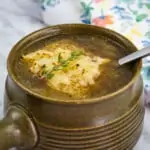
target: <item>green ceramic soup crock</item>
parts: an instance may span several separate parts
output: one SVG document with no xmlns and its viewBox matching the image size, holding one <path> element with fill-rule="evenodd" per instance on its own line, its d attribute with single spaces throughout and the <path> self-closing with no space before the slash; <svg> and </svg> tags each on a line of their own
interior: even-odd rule
<svg viewBox="0 0 150 150">
<path fill-rule="evenodd" d="M 137 142 L 140 136 L 142 128 L 144 115 L 143 94 L 143 83 L 140 75 L 141 65 L 141 61 L 135 62 L 132 67 L 134 74 L 130 82 L 126 85 L 115 92 L 101 97 L 82 100 L 58 101 L 50 97 L 48 98 L 33 92 L 20 82 L 17 77 L 14 67 L 22 55 L 31 51 L 30 47 L 35 50 L 45 41 L 52 39 L 54 37 L 64 35 L 97 35 L 103 36 L 121 45 L 129 52 L 138 51 L 132 43 L 122 36 L 110 30 L 90 25 L 74 24 L 69 25 L 65 24 L 63 25 L 51 26 L 32 33 L 24 38 L 15 45 L 8 56 L 7 64 L 8 74 L 5 85 L 4 108 L 4 117 L 0 122 L 0 150 L 7 150 L 10 148 L 14 147 L 18 149 L 43 150 L 74 150 L 72 149 L 81 150 L 131 150 Z"/>
</svg>

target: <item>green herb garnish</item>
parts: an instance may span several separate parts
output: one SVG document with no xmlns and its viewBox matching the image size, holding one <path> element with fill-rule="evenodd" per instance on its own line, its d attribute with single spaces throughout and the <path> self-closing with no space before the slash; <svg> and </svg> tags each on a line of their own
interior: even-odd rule
<svg viewBox="0 0 150 150">
<path fill-rule="evenodd" d="M 42 75 L 46 75 L 48 71 L 44 70 L 43 70 L 41 74 Z"/>
<path fill-rule="evenodd" d="M 74 59 L 78 59 L 76 58 L 84 54 L 83 51 L 73 51 L 72 50 L 71 55 L 67 60 L 63 60 L 61 56 L 61 52 L 58 56 L 58 59 L 59 65 L 54 66 L 50 72 L 46 72 L 48 73 L 46 75 L 47 79 L 51 79 L 54 75 L 54 73 L 52 72 L 56 71 L 63 70 L 63 68 L 67 67 L 71 61 L 76 60 Z"/>
<path fill-rule="evenodd" d="M 59 53 L 58 58 L 58 62 L 62 62 L 63 61 L 62 58 L 61 53 Z"/>
<path fill-rule="evenodd" d="M 49 74 L 47 74 L 47 79 L 50 79 L 55 75 L 51 73 Z"/>
<path fill-rule="evenodd" d="M 72 51 L 71 53 L 71 57 L 74 57 L 72 58 L 77 57 L 79 57 L 77 56 L 83 55 L 83 51 Z"/>
</svg>

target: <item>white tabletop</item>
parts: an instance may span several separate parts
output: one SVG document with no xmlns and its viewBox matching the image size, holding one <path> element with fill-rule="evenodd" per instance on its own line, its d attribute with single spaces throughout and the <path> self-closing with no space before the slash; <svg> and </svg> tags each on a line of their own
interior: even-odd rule
<svg viewBox="0 0 150 150">
<path fill-rule="evenodd" d="M 7 73 L 6 68 L 5 62 L 8 54 L 14 44 L 24 36 L 31 32 L 41 28 L 45 26 L 42 22 L 41 19 L 40 12 L 38 4 L 35 3 L 34 0 L 3 0 L 5 1 L 1 1 L 0 6 L 0 92 L 0 115 L 2 118 L 3 98 L 4 84 Z M 140 139 L 134 150 L 150 150 L 150 109 L 146 109 L 146 111 L 144 123 L 144 128 Z"/>
</svg>

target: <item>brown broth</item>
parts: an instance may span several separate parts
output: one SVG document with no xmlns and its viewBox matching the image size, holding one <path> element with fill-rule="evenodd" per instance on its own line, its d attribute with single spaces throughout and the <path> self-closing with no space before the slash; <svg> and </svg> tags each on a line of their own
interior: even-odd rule
<svg viewBox="0 0 150 150">
<path fill-rule="evenodd" d="M 116 43 L 114 43 L 110 40 L 101 37 L 89 36 L 75 36 L 73 37 L 68 36 L 64 37 L 59 37 L 55 38 L 44 44 L 43 43 L 43 47 L 45 47 L 45 45 L 49 45 L 50 48 L 51 43 L 59 41 L 58 42 L 58 47 L 62 42 L 67 40 L 70 41 L 70 40 L 76 43 L 80 46 L 86 50 L 91 52 L 95 55 L 97 55 L 103 58 L 109 58 L 115 60 L 116 60 L 121 57 L 128 53 L 122 46 Z M 132 71 L 131 66 L 126 65 L 121 67 L 117 67 L 110 63 L 105 66 L 103 66 L 103 71 L 96 83 L 98 83 L 91 89 L 90 94 L 91 95 L 87 98 L 92 98 L 106 95 L 107 94 L 114 92 L 126 85 L 131 79 L 133 75 Z M 54 90 L 47 86 L 45 81 L 44 80 L 40 80 L 31 73 L 30 73 L 28 69 L 28 65 L 22 61 L 18 61 L 20 62 L 16 65 L 16 70 L 18 79 L 28 88 L 33 91 L 44 96 L 54 98 L 59 100 L 64 99 L 68 100 L 69 99 L 73 99 L 73 97 L 67 96 L 69 95 Z M 30 48 L 32 49 L 32 45 Z M 61 41 L 58 40 L 61 39 Z"/>
</svg>

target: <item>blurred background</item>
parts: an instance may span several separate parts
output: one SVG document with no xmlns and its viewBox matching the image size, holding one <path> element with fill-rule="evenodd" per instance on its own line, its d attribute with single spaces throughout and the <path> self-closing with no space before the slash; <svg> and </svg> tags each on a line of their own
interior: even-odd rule
<svg viewBox="0 0 150 150">
<path fill-rule="evenodd" d="M 1 54 L 5 56 L 5 58 L 8 54 L 8 53 L 14 44 L 24 36 L 29 33 L 33 31 L 41 28 L 45 26 L 44 25 L 41 20 L 40 7 L 38 2 L 35 2 L 39 0 L 5 0 L 0 2 L 0 41 L 1 51 L 0 49 Z"/>
<path fill-rule="evenodd" d="M 6 61 L 8 54 L 13 46 L 14 46 L 16 42 L 17 42 L 23 37 L 28 34 L 45 26 L 43 22 L 41 20 L 40 7 L 38 1 L 39 0 L 5 0 L 0 2 L 0 92 L 0 116 L 2 116 L 2 111 L 3 96 L 4 84 L 7 72 L 6 69 Z"/>
</svg>

